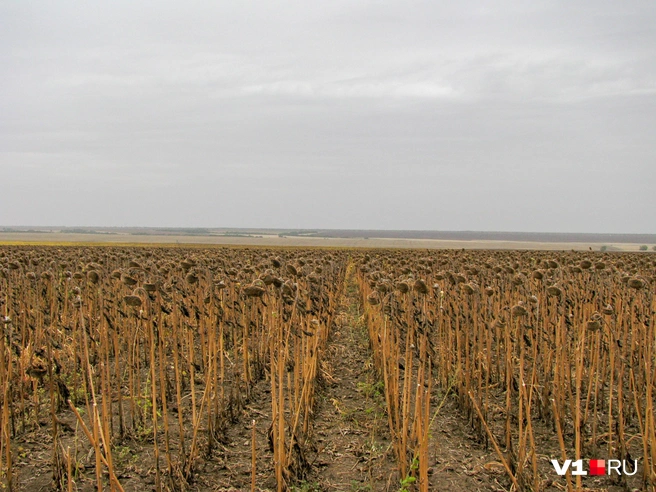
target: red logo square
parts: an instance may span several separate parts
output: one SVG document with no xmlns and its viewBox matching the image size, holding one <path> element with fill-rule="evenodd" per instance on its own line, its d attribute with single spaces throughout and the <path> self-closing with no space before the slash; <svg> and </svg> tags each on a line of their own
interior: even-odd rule
<svg viewBox="0 0 656 492">
<path fill-rule="evenodd" d="M 589 463 L 590 475 L 606 475 L 605 464 L 605 460 L 599 459 L 591 459 Z"/>
</svg>

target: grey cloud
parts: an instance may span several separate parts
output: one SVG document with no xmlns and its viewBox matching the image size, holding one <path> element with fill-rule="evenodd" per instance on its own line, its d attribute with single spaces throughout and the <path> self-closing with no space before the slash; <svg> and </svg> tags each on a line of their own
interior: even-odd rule
<svg viewBox="0 0 656 492">
<path fill-rule="evenodd" d="M 485 2 L 225 2 L 114 2 L 106 4 L 67 1 L 54 3 L 3 2 L 0 11 L 0 176 L 12 185 L 0 193 L 0 225 L 114 225 L 507 230 L 593 232 L 655 232 L 649 213 L 656 204 L 651 188 L 656 178 L 656 5 L 642 2 L 505 2 Z"/>
</svg>

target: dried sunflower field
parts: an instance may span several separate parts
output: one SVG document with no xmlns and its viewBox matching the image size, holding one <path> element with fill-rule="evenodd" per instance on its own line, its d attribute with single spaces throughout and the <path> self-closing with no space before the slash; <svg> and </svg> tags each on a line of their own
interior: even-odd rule
<svg viewBox="0 0 656 492">
<path fill-rule="evenodd" d="M 647 253 L 354 249 L 4 246 L 0 248 L 0 386 L 0 479 L 5 490 L 224 490 L 393 490 L 653 490 L 656 480 L 656 429 L 654 421 L 654 392 L 656 381 L 656 334 L 653 323 L 656 258 Z M 619 459 L 638 464 L 634 474 L 602 476 L 556 475 L 551 460 Z"/>
</svg>

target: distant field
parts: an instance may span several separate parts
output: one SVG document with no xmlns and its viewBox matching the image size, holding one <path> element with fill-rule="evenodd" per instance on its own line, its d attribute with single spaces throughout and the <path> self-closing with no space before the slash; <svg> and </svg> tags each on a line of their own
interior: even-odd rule
<svg viewBox="0 0 656 492">
<path fill-rule="evenodd" d="M 283 236 L 268 234 L 254 236 L 186 235 L 154 234 L 102 234 L 43 232 L 2 232 L 0 236 L 0 244 L 81 244 L 144 245 L 148 244 L 169 245 L 231 245 L 287 247 L 291 246 L 308 247 L 369 248 L 464 249 L 535 250 L 600 250 L 603 245 L 610 251 L 638 251 L 640 246 L 646 243 L 630 243 L 620 242 L 614 243 L 555 241 L 531 241 L 484 239 L 458 240 L 387 237 L 382 238 L 344 237 L 331 237 Z"/>
</svg>

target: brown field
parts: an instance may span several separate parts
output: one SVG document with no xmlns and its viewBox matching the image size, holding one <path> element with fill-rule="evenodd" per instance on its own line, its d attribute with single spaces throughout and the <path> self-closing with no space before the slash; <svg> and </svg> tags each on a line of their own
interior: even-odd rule
<svg viewBox="0 0 656 492">
<path fill-rule="evenodd" d="M 46 239 L 58 245 L 0 245 L 0 388 L 0 483 L 8 490 L 326 491 L 531 490 L 654 490 L 656 479 L 656 426 L 653 415 L 656 378 L 655 284 L 656 256 L 640 253 L 581 251 L 568 242 L 562 251 L 510 250 L 511 244 L 494 244 L 499 250 L 479 249 L 490 242 L 449 242 L 451 249 L 435 249 L 446 241 L 426 239 L 278 238 L 212 237 L 212 245 L 201 244 L 208 237 L 182 236 L 188 245 L 175 245 L 175 236 L 48 234 Z M 590 459 L 639 460 L 636 473 L 629 476 L 557 476 L 549 460 Z M 45 241 L 45 234 L 10 233 L 12 241 Z"/>
<path fill-rule="evenodd" d="M 14 244 L 33 245 L 44 244 L 67 245 L 146 245 L 153 244 L 167 246 L 202 245 L 237 246 L 300 247 L 345 248 L 393 248 L 416 249 L 477 249 L 524 250 L 581 251 L 590 250 L 599 251 L 603 245 L 614 251 L 638 251 L 642 243 L 600 243 L 584 242 L 493 240 L 458 240 L 403 238 L 320 237 L 280 236 L 269 234 L 259 234 L 251 236 L 172 235 L 96 234 L 60 233 L 57 232 L 39 233 L 22 232 L 6 233 L 0 232 L 0 244 L 10 245 Z"/>
</svg>

